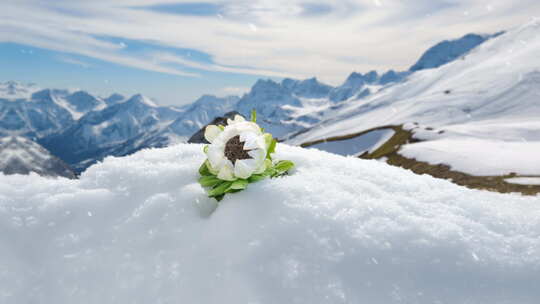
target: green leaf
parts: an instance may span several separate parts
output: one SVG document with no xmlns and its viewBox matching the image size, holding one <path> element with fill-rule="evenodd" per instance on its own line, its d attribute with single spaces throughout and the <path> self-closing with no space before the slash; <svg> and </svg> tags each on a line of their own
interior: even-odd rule
<svg viewBox="0 0 540 304">
<path fill-rule="evenodd" d="M 270 144 L 268 149 L 266 158 L 271 159 L 271 154 L 275 152 L 276 144 L 277 146 L 277 141 L 274 139 L 273 138 Z"/>
<path fill-rule="evenodd" d="M 272 177 L 275 173 L 276 172 L 274 168 L 275 167 L 269 167 L 271 168 L 267 168 L 263 173 L 263 175 Z"/>
<path fill-rule="evenodd" d="M 199 179 L 199 183 L 204 187 L 213 187 L 223 182 L 223 181 L 212 175 L 208 176 L 204 176 L 200 178 Z"/>
<path fill-rule="evenodd" d="M 212 176 L 212 174 L 209 170 L 207 164 L 208 164 L 208 160 L 207 160 L 200 166 L 199 170 L 199 174 L 202 176 Z"/>
<path fill-rule="evenodd" d="M 281 160 L 283 161 L 279 161 L 274 167 L 275 170 L 279 172 L 285 172 L 289 170 L 294 167 L 294 163 L 291 161 L 285 160 Z"/>
<path fill-rule="evenodd" d="M 255 109 L 252 109 L 251 114 L 251 121 L 255 123 L 256 123 L 257 119 L 257 114 Z"/>
<path fill-rule="evenodd" d="M 231 185 L 228 190 L 242 190 L 246 189 L 249 183 L 248 180 L 243 179 L 239 179 L 239 180 L 234 181 Z"/>
<path fill-rule="evenodd" d="M 208 192 L 208 196 L 211 197 L 216 197 L 225 194 L 227 189 L 230 187 L 233 182 L 227 181 L 225 181 L 223 182 L 212 189 Z"/>
<path fill-rule="evenodd" d="M 248 180 L 249 183 L 254 183 L 262 180 L 267 178 L 267 175 L 262 174 L 258 174 L 256 175 L 252 175 Z"/>
<path fill-rule="evenodd" d="M 272 143 L 273 139 L 272 135 L 269 133 L 265 133 L 264 132 L 263 137 L 265 141 L 265 147 L 268 149 Z"/>
</svg>

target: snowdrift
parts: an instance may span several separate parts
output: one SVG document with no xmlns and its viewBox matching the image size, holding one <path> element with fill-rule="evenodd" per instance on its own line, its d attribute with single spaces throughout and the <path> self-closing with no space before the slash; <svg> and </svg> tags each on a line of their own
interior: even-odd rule
<svg viewBox="0 0 540 304">
<path fill-rule="evenodd" d="M 465 189 L 445 181 L 417 175 L 379 162 L 347 158 L 323 152 L 279 145 L 277 157 L 294 161 L 298 166 L 292 175 L 251 185 L 246 191 L 226 197 L 212 213 L 213 203 L 197 183 L 197 169 L 204 157 L 201 145 L 179 145 L 165 149 L 145 150 L 126 158 L 109 158 L 87 170 L 79 180 L 49 179 L 36 176 L 0 176 L 0 303 L 397 303 L 537 303 L 540 295 L 540 198 L 498 194 Z"/>
</svg>

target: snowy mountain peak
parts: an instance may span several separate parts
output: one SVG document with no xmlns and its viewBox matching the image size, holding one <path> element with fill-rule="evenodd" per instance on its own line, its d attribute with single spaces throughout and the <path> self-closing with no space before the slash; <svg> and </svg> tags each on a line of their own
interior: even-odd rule
<svg viewBox="0 0 540 304">
<path fill-rule="evenodd" d="M 142 104 L 149 107 L 158 107 L 158 106 L 154 101 L 147 97 L 141 94 L 137 94 L 133 96 L 128 100 L 127 99 L 126 103 L 133 103 Z"/>
<path fill-rule="evenodd" d="M 54 103 L 53 98 L 53 90 L 49 89 L 45 89 L 34 92 L 30 97 L 31 102 L 32 101 L 41 102 L 50 102 Z"/>
<path fill-rule="evenodd" d="M 505 32 L 500 32 L 492 35 L 488 35 L 468 34 L 458 39 L 450 40 L 446 40 L 439 43 L 427 50 L 421 57 L 409 70 L 413 72 L 426 69 L 437 68 L 454 60 L 464 55 L 481 44 L 490 39 L 499 36 Z"/>
<path fill-rule="evenodd" d="M 298 80 L 290 78 L 284 78 L 281 82 L 281 86 L 286 88 L 290 90 L 292 90 L 294 87 L 298 82 Z"/>
<path fill-rule="evenodd" d="M 28 174 L 34 172 L 44 176 L 60 176 L 70 178 L 75 178 L 73 171 L 61 160 L 53 156 L 44 148 L 38 144 L 26 138 L 17 136 L 6 137 L 0 138 L 0 172 L 7 174 Z"/>
<path fill-rule="evenodd" d="M 351 81 L 355 79 L 363 79 L 363 75 L 360 73 L 356 72 L 353 72 L 347 77 L 346 82 L 347 82 Z"/>
<path fill-rule="evenodd" d="M 252 87 L 250 93 L 262 91 L 275 89 L 279 90 L 281 88 L 280 84 L 270 79 L 259 79 Z"/>
<path fill-rule="evenodd" d="M 327 96 L 332 89 L 332 87 L 328 85 L 322 83 L 318 81 L 316 77 L 306 79 L 302 80 L 298 80 L 287 78 L 282 81 L 281 84 L 282 87 L 287 90 L 299 97 L 312 98 L 323 98 Z"/>
<path fill-rule="evenodd" d="M 401 78 L 400 74 L 393 70 L 389 70 L 381 76 L 379 82 L 383 85 L 393 82 L 399 81 Z"/>
<path fill-rule="evenodd" d="M 363 87 L 367 84 L 372 83 L 376 81 L 378 77 L 378 73 L 376 71 L 372 71 L 364 75 L 357 72 L 353 72 L 348 76 L 346 80 L 342 85 L 331 90 L 329 97 L 332 102 L 338 102 L 346 100 L 352 97 L 361 92 Z"/>
<path fill-rule="evenodd" d="M 285 78 L 279 83 L 269 79 L 265 80 L 262 79 L 258 80 L 247 95 L 271 95 L 275 97 L 275 95 L 296 95 L 297 97 L 314 98 L 321 98 L 326 97 L 333 88 L 330 86 L 319 82 L 317 78 L 313 77 L 308 79 L 300 80 Z"/>
<path fill-rule="evenodd" d="M 364 75 L 360 73 L 356 72 L 352 72 L 348 77 L 345 82 L 344 85 L 348 84 L 352 85 L 356 84 L 360 82 L 365 83 L 371 83 L 376 82 L 379 76 L 377 72 L 375 71 L 370 71 Z"/>
<path fill-rule="evenodd" d="M 87 112 L 93 110 L 104 108 L 106 106 L 104 101 L 84 91 L 77 91 L 72 94 L 66 97 L 67 102 L 72 106 L 73 110 L 80 112 Z"/>
<path fill-rule="evenodd" d="M 123 101 L 127 98 L 126 97 L 122 95 L 117 93 L 114 93 L 109 96 L 110 97 L 104 98 L 104 101 L 107 103 L 105 104 L 112 105 Z"/>
<path fill-rule="evenodd" d="M 371 71 L 364 75 L 365 82 L 366 81 L 368 83 L 372 83 L 378 80 L 379 75 L 378 74 L 376 71 Z"/>
</svg>

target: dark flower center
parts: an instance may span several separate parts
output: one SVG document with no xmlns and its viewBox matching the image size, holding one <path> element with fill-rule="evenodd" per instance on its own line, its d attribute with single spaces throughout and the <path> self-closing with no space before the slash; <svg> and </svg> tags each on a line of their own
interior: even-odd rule
<svg viewBox="0 0 540 304">
<path fill-rule="evenodd" d="M 247 152 L 251 151 L 249 150 L 244 150 L 244 142 L 240 142 L 240 136 L 238 135 L 234 137 L 233 137 L 226 142 L 224 153 L 226 158 L 230 160 L 233 164 L 235 164 L 237 160 L 249 159 L 253 159 L 252 158 Z"/>
</svg>

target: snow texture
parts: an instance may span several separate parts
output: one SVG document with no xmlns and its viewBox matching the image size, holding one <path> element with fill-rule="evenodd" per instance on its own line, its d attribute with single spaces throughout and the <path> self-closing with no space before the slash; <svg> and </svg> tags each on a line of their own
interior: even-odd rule
<svg viewBox="0 0 540 304">
<path fill-rule="evenodd" d="M 540 185 L 540 177 L 514 177 L 516 178 L 511 178 L 505 179 L 506 182 L 515 184 L 528 185 Z"/>
<path fill-rule="evenodd" d="M 298 167 L 290 176 L 251 184 L 247 190 L 226 197 L 210 215 L 214 205 L 197 182 L 197 169 L 204 157 L 201 145 L 182 145 L 156 150 L 145 150 L 125 158 L 109 158 L 85 171 L 79 180 L 48 179 L 37 176 L 0 176 L 0 303 L 364 303 L 537 303 L 540 296 L 540 198 L 469 190 L 438 179 L 419 175 L 375 161 L 348 158 L 329 153 L 280 145 L 275 157 L 294 161 Z"/>
<path fill-rule="evenodd" d="M 540 173 L 540 142 L 507 142 L 495 141 L 487 139 L 465 138 L 456 139 L 454 138 L 444 138 L 446 139 L 434 140 L 406 145 L 401 149 L 399 153 L 409 158 L 419 159 L 432 164 L 447 164 L 454 170 L 478 176 L 490 176 L 507 175 L 511 173 L 518 173 L 524 175 L 532 175 Z"/>
</svg>

